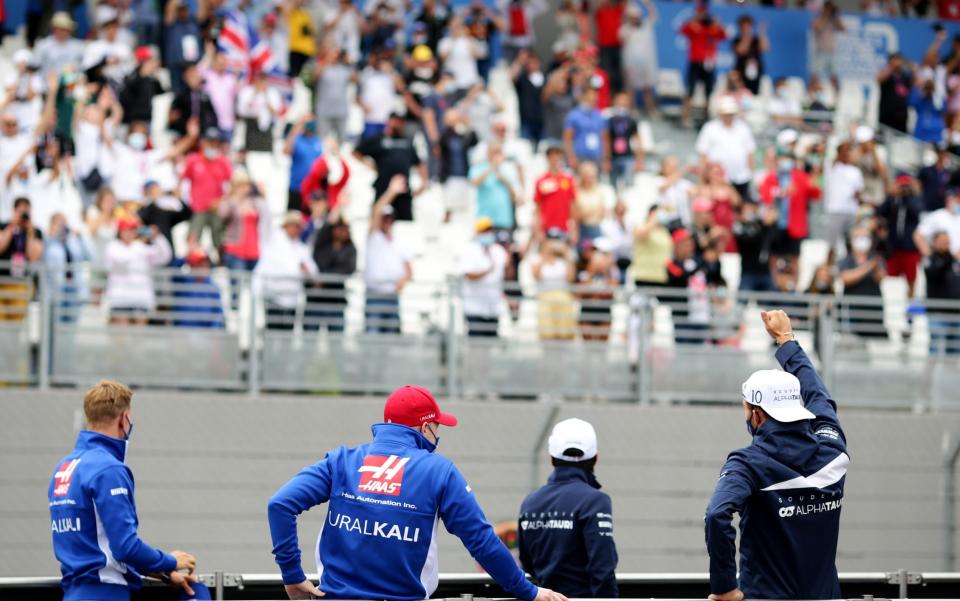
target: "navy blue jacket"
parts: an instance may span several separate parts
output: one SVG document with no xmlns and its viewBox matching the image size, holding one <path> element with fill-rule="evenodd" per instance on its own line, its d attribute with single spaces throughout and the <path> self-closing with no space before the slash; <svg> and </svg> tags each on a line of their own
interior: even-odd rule
<svg viewBox="0 0 960 601">
<path fill-rule="evenodd" d="M 140 589 L 140 573 L 170 572 L 176 568 L 176 558 L 144 544 L 137 534 L 138 520 L 133 497 L 134 483 L 131 470 L 123 463 L 127 442 L 89 431 L 80 431 L 74 451 L 59 462 L 48 489 L 51 528 L 54 552 L 60 564 L 65 601 L 97 599 L 104 601 L 124 601 L 129 599 L 129 591 Z"/>
<path fill-rule="evenodd" d="M 450 460 L 433 452 L 436 447 L 414 429 L 401 425 L 384 423 L 373 425 L 374 442 L 352 448 L 342 447 L 329 452 L 324 460 L 303 469 L 269 500 L 268 515 L 274 554 L 286 585 L 304 581 L 296 521 L 297 515 L 320 503 L 328 503 L 327 516 L 314 550 L 322 589 L 329 599 L 385 599 L 395 601 L 412 601 L 428 598 L 438 587 L 437 533 L 439 521 L 465 545 L 475 559 L 509 593 L 525 601 L 533 601 L 538 589 L 530 583 L 487 521 L 467 482 Z"/>
<path fill-rule="evenodd" d="M 599 490 L 600 485 L 592 474 L 577 467 L 557 466 L 548 480 L 547 484 L 528 496 L 521 505 L 518 534 L 518 542 L 522 566 L 538 580 L 541 586 L 552 589 L 570 598 L 615 598 L 619 596 L 615 575 L 618 558 L 613 536 L 612 504 L 609 496 Z"/>
<path fill-rule="evenodd" d="M 724 593 L 739 586 L 747 599 L 835 599 L 841 596 L 835 563 L 845 476 L 849 462 L 844 435 L 838 420 L 835 404 L 805 353 L 796 342 L 789 341 L 777 351 L 776 357 L 783 369 L 799 378 L 803 402 L 817 419 L 784 424 L 768 418 L 759 429 L 750 446 L 734 451 L 728 456 L 705 515 L 706 541 L 710 559 L 710 592 Z M 740 577 L 738 585 L 735 559 L 735 531 L 731 522 L 734 513 L 740 513 Z"/>
</svg>

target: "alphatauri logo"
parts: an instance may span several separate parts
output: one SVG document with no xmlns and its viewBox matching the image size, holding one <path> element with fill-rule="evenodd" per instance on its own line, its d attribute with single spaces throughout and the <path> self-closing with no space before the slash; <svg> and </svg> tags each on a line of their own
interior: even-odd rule
<svg viewBox="0 0 960 601">
<path fill-rule="evenodd" d="M 395 496 L 400 494 L 405 466 L 410 458 L 401 458 L 395 455 L 385 456 L 371 456 L 366 457 L 363 464 L 358 470 L 361 474 L 361 479 L 357 490 L 362 492 Z"/>
</svg>

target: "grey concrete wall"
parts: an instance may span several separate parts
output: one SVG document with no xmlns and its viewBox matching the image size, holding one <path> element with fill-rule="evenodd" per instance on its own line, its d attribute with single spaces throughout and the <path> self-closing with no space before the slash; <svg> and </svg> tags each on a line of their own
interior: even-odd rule
<svg viewBox="0 0 960 601">
<path fill-rule="evenodd" d="M 164 549 L 181 548 L 196 553 L 202 571 L 274 572 L 265 514 L 266 498 L 301 467 L 320 459 L 327 449 L 343 444 L 358 444 L 369 439 L 369 424 L 379 420 L 381 399 L 270 396 L 257 399 L 230 395 L 193 395 L 139 391 L 134 400 L 135 433 L 127 456 L 136 478 L 136 495 L 143 539 Z M 748 442 L 739 408 L 653 407 L 618 405 L 569 404 L 562 407 L 560 417 L 581 417 L 595 423 L 600 437 L 599 479 L 613 498 L 622 571 L 704 571 L 706 567 L 701 516 L 727 451 Z M 843 514 L 838 565 L 843 571 L 941 570 L 943 507 L 940 441 L 946 431 L 960 432 L 960 416 L 842 411 L 852 459 Z M 0 391 L 0 576 L 53 575 L 58 570 L 51 551 L 46 489 L 57 460 L 72 448 L 81 391 L 41 392 L 7 388 Z M 532 445 L 550 410 L 542 404 L 492 403 L 447 403 L 461 419 L 461 427 L 443 430 L 440 450 L 460 465 L 492 522 L 512 518 L 530 486 Z M 475 565 L 457 541 L 444 532 L 440 547 L 442 571 L 474 571 Z M 326 510 L 320 506 L 303 517 L 300 529 L 306 568 L 312 572 L 312 546 Z M 545 449 L 536 449 L 543 479 L 548 471 Z"/>
</svg>

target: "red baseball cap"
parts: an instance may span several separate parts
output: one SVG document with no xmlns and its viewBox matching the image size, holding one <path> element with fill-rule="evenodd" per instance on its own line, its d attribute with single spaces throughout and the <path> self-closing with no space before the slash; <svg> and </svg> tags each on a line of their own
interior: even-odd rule
<svg viewBox="0 0 960 601">
<path fill-rule="evenodd" d="M 387 399 L 384 408 L 384 423 L 394 423 L 416 428 L 427 422 L 436 422 L 444 426 L 452 427 L 457 425 L 458 421 L 456 417 L 450 414 L 443 413 L 433 395 L 428 389 L 418 386 L 406 385 L 395 390 Z"/>
<path fill-rule="evenodd" d="M 674 244 L 676 244 L 680 242 L 690 238 L 691 236 L 690 232 L 683 228 L 679 228 L 673 232 L 671 237 Z"/>
<path fill-rule="evenodd" d="M 134 55 L 135 59 L 139 62 L 143 62 L 149 60 L 153 58 L 153 53 L 152 49 L 148 46 L 141 46 L 135 49 Z"/>
</svg>

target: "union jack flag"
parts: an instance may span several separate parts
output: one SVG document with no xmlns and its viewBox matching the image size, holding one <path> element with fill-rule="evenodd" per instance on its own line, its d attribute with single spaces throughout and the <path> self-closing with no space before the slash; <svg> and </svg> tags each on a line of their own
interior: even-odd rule
<svg viewBox="0 0 960 601">
<path fill-rule="evenodd" d="M 256 29 L 242 11 L 233 8 L 223 14 L 220 33 L 217 43 L 218 49 L 227 55 L 228 68 L 249 81 L 253 73 L 261 71 L 265 73 L 270 84 L 282 94 L 288 106 L 293 96 L 293 86 L 291 78 L 279 68 L 267 40 L 261 39 Z"/>
</svg>

